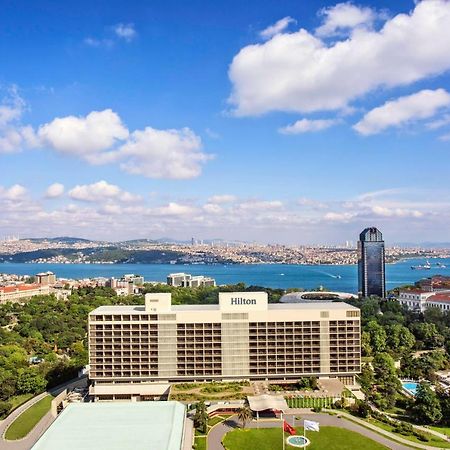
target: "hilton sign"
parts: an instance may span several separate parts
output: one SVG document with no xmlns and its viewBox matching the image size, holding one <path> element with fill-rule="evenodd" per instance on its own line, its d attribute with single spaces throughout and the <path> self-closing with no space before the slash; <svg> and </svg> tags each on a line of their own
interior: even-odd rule
<svg viewBox="0 0 450 450">
<path fill-rule="evenodd" d="M 230 303 L 232 305 L 256 305 L 257 303 L 256 299 L 248 299 L 240 297 L 236 298 L 231 298 Z"/>
<path fill-rule="evenodd" d="M 242 312 L 246 310 L 259 311 L 267 310 L 268 298 L 268 294 L 265 292 L 223 292 L 219 294 L 219 299 L 220 309 L 223 311 L 238 311 Z"/>
</svg>

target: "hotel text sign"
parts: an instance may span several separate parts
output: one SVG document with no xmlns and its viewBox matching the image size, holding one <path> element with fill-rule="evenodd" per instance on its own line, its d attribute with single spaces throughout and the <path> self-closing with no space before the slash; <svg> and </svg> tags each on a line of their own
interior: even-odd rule
<svg viewBox="0 0 450 450">
<path fill-rule="evenodd" d="M 230 292 L 228 293 L 219 293 L 219 299 L 220 309 L 223 311 L 239 311 L 254 310 L 252 311 L 261 310 L 267 310 L 268 300 L 268 295 L 264 292 Z"/>
</svg>

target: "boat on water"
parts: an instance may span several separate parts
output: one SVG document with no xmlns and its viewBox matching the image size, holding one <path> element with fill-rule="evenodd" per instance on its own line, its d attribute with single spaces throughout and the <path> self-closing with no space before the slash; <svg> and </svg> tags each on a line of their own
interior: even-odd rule
<svg viewBox="0 0 450 450">
<path fill-rule="evenodd" d="M 431 265 L 429 261 L 427 260 L 425 264 L 421 265 L 419 265 L 411 266 L 411 269 L 414 270 L 430 270 L 432 266 Z"/>
<path fill-rule="evenodd" d="M 446 268 L 447 266 L 440 262 L 437 262 L 436 265 L 440 268 Z"/>
</svg>

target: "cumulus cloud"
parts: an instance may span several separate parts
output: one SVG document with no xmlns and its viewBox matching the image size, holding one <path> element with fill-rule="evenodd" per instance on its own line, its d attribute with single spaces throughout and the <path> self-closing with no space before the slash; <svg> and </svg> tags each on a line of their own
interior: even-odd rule
<svg viewBox="0 0 450 450">
<path fill-rule="evenodd" d="M 428 129 L 433 130 L 439 129 L 448 125 L 450 125 L 450 114 L 444 114 L 443 116 L 435 120 L 434 120 L 426 125 Z"/>
<path fill-rule="evenodd" d="M 101 111 L 94 111 L 85 116 L 78 117 L 72 116 L 57 118 L 50 122 L 39 127 L 37 134 L 40 146 L 47 146 L 59 152 L 76 156 L 94 165 L 114 163 L 119 165 L 121 169 L 131 174 L 136 174 L 151 178 L 189 179 L 200 175 L 203 164 L 213 157 L 203 152 L 201 138 L 188 128 L 163 130 L 147 127 L 142 130 L 136 130 L 130 133 L 118 114 L 109 109 Z"/>
<path fill-rule="evenodd" d="M 391 88 L 410 84 L 428 77 L 440 74 L 450 69 L 450 41 L 447 36 L 450 25 L 450 2 L 445 0 L 428 0 L 417 3 L 413 11 L 387 19 L 379 30 L 359 28 L 349 36 L 330 43 L 304 29 L 291 33 L 279 33 L 266 42 L 243 47 L 230 64 L 229 75 L 233 88 L 229 101 L 234 107 L 234 113 L 239 116 L 258 115 L 276 110 L 307 112 L 344 109 L 351 102 L 378 88 Z"/>
<path fill-rule="evenodd" d="M 268 27 L 260 32 L 260 36 L 264 39 L 269 39 L 278 34 L 286 30 L 290 23 L 296 23 L 296 20 L 291 17 L 287 16 L 279 20 L 274 24 Z"/>
<path fill-rule="evenodd" d="M 27 193 L 27 189 L 23 186 L 19 184 L 16 184 L 8 188 L 3 188 L 5 187 L 0 186 L 0 198 L 5 200 L 16 201 L 23 199 Z"/>
<path fill-rule="evenodd" d="M 110 149 L 117 141 L 126 139 L 129 133 L 118 115 L 110 109 L 100 111 L 93 111 L 84 117 L 69 116 L 61 118 L 57 118 L 50 122 L 41 126 L 38 131 L 38 135 L 44 145 L 49 145 L 57 151 L 70 154 L 74 154 L 94 164 L 103 163 L 112 156 L 108 153 L 104 154 L 104 151 Z"/>
<path fill-rule="evenodd" d="M 315 30 L 316 35 L 322 37 L 333 36 L 342 32 L 347 32 L 356 28 L 364 27 L 371 28 L 378 15 L 372 8 L 366 7 L 360 7 L 349 2 L 344 3 L 340 3 L 334 6 L 323 8 L 318 14 L 323 17 L 323 24 Z"/>
<path fill-rule="evenodd" d="M 353 128 L 359 133 L 363 135 L 370 135 L 379 133 L 388 128 L 393 127 L 400 127 L 406 124 L 419 120 L 429 118 L 435 115 L 441 108 L 450 106 L 450 94 L 442 88 L 435 90 L 425 90 L 384 103 L 382 106 L 375 108 L 368 112 Z"/>
<path fill-rule="evenodd" d="M 304 118 L 290 125 L 280 128 L 279 132 L 283 134 L 300 134 L 310 132 L 315 132 L 323 130 L 331 127 L 339 123 L 339 120 L 335 119 L 320 119 L 312 120 Z"/>
<path fill-rule="evenodd" d="M 123 202 L 132 202 L 140 200 L 140 196 L 135 195 L 121 189 L 119 186 L 111 184 L 103 180 L 87 185 L 78 185 L 69 191 L 69 196 L 73 199 L 88 202 L 98 202 L 110 200 L 117 200 Z"/>
<path fill-rule="evenodd" d="M 134 27 L 134 24 L 131 23 L 127 24 L 119 23 L 114 27 L 114 31 L 116 35 L 120 38 L 125 40 L 125 41 L 129 42 L 135 38 L 137 34 L 137 33 Z"/>
<path fill-rule="evenodd" d="M 143 130 L 134 131 L 127 142 L 119 148 L 119 157 L 124 160 L 121 164 L 122 169 L 129 173 L 142 175 L 153 178 L 189 179 L 201 175 L 202 164 L 212 157 L 201 151 L 202 145 L 200 137 L 188 128 L 163 130 L 148 127 Z"/>
<path fill-rule="evenodd" d="M 63 184 L 59 183 L 52 183 L 47 189 L 45 194 L 46 198 L 51 198 L 51 199 L 60 197 L 64 194 L 65 188 Z"/>
</svg>

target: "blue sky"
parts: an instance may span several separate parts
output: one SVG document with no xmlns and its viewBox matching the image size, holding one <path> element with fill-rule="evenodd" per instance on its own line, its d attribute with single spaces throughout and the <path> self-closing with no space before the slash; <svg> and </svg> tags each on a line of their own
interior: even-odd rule
<svg viewBox="0 0 450 450">
<path fill-rule="evenodd" d="M 416 4 L 411 1 L 340 3 L 287 1 L 271 2 L 129 1 L 55 2 L 3 1 L 0 19 L 0 203 L 0 236 L 15 234 L 23 236 L 71 235 L 111 240 L 141 237 L 218 238 L 287 243 L 335 243 L 353 239 L 364 226 L 378 225 L 389 242 L 450 241 L 450 190 L 448 180 L 450 164 L 450 36 L 450 2 L 442 0 L 427 0 Z"/>
</svg>

